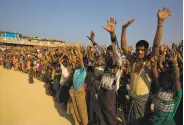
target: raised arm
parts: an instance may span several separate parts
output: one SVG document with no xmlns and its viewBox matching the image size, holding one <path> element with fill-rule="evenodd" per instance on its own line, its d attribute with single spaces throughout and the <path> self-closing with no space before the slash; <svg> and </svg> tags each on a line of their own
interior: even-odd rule
<svg viewBox="0 0 184 125">
<path fill-rule="evenodd" d="M 163 68 L 163 62 L 165 62 L 166 55 L 167 51 L 167 46 L 163 44 L 162 46 L 161 44 L 160 53 L 161 51 L 160 56 L 158 63 L 158 65 L 161 71 Z"/>
<path fill-rule="evenodd" d="M 167 17 L 171 15 L 171 11 L 168 7 L 167 9 L 165 8 L 161 10 L 162 9 L 160 9 L 157 14 L 158 20 L 157 28 L 153 44 L 152 51 L 152 56 L 158 56 L 159 54 L 159 47 L 162 37 L 163 27 L 164 21 Z"/>
<path fill-rule="evenodd" d="M 181 63 L 183 63 L 183 59 L 180 53 L 179 52 L 178 59 L 179 59 Z"/>
<path fill-rule="evenodd" d="M 92 31 L 90 32 L 90 36 L 87 36 L 88 38 L 92 43 L 95 47 L 96 51 L 99 52 L 100 56 L 104 58 L 105 58 L 105 53 L 104 52 L 98 44 L 99 43 L 95 42 L 94 37 L 95 37 L 95 33 L 96 32 Z"/>
<path fill-rule="evenodd" d="M 156 84 L 159 89 L 158 78 L 158 70 L 157 65 L 158 59 L 155 55 L 154 57 L 152 57 L 150 61 L 151 63 L 152 76 L 153 80 Z"/>
<path fill-rule="evenodd" d="M 115 33 L 115 26 L 117 22 L 114 18 L 111 17 L 110 20 L 107 20 L 107 26 L 103 26 L 104 29 L 110 33 L 111 41 L 113 42 L 117 42 L 116 36 Z"/>
<path fill-rule="evenodd" d="M 117 39 L 115 34 L 115 30 L 116 20 L 114 18 L 110 18 L 110 20 L 107 20 L 108 25 L 107 26 L 103 26 L 104 29 L 110 33 L 110 34 L 112 45 L 113 58 L 114 58 L 116 62 L 119 67 L 119 69 L 122 65 L 122 60 L 120 52 L 120 49 L 118 45 Z M 115 91 L 117 91 L 119 88 L 120 81 L 121 71 L 120 71 L 116 73 L 116 84 L 114 90 Z"/>
<path fill-rule="evenodd" d="M 81 69 L 85 69 L 84 68 L 83 55 L 81 51 L 81 46 L 79 42 L 78 41 L 75 45 L 77 49 L 77 54 L 80 61 Z"/>
<path fill-rule="evenodd" d="M 88 50 L 87 54 L 88 52 L 88 57 L 89 61 L 94 61 L 95 57 L 94 48 L 93 44 L 92 46 L 89 46 Z"/>
<path fill-rule="evenodd" d="M 130 61 L 130 62 L 134 60 L 134 58 L 129 51 L 127 46 L 126 33 L 126 28 L 135 20 L 133 18 L 129 20 L 122 26 L 121 42 L 121 47 L 128 61 Z"/>
<path fill-rule="evenodd" d="M 122 62 L 120 51 L 120 50 L 116 36 L 115 31 L 115 26 L 117 22 L 116 21 L 114 18 L 110 18 L 110 20 L 107 20 L 108 25 L 107 26 L 103 26 L 104 29 L 110 33 L 111 40 L 112 44 L 112 48 L 114 59 L 115 57 L 117 64 L 118 62 L 118 66 L 121 66 Z"/>
<path fill-rule="evenodd" d="M 178 55 L 180 53 L 176 52 L 173 52 L 172 55 L 171 59 L 170 57 L 169 60 L 172 64 L 172 68 L 174 79 L 174 86 L 176 87 L 174 87 L 177 92 L 180 91 L 181 87 L 179 77 L 179 70 L 177 61 Z"/>
</svg>

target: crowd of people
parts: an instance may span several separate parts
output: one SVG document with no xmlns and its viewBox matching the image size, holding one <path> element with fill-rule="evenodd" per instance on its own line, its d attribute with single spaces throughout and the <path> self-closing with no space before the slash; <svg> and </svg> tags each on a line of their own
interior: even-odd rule
<svg viewBox="0 0 184 125">
<path fill-rule="evenodd" d="M 107 26 L 102 27 L 110 34 L 111 43 L 108 47 L 100 46 L 95 40 L 95 32 L 92 30 L 88 38 L 92 45 L 87 47 L 83 46 L 78 42 L 71 44 L 66 44 L 57 48 L 53 48 L 37 46 L 5 46 L 1 45 L 0 56 L 0 63 L 5 68 L 28 73 L 29 78 L 28 80 L 30 84 L 34 84 L 34 78 L 39 80 L 45 82 L 46 94 L 54 97 L 55 101 L 59 102 L 63 108 L 65 108 L 67 113 L 72 115 L 75 125 L 114 125 L 118 124 L 129 125 L 168 125 L 183 124 L 180 118 L 183 112 L 182 106 L 183 68 L 183 40 L 178 44 L 173 43 L 171 47 L 161 44 L 162 34 L 164 22 L 171 14 L 171 10 L 169 8 L 165 8 L 158 11 L 157 15 L 158 21 L 156 33 L 152 47 L 149 47 L 149 43 L 145 40 L 141 40 L 136 43 L 135 52 L 133 51 L 133 47 L 127 46 L 126 35 L 126 30 L 135 19 L 128 20 L 122 27 L 121 42 L 121 47 L 117 40 L 115 31 L 116 21 L 114 18 L 109 18 Z M 180 120 L 173 120 L 177 118 Z"/>
</svg>

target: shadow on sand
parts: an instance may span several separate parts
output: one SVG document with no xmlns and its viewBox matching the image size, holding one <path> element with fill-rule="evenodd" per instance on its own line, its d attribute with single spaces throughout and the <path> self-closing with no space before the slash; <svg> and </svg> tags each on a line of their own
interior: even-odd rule
<svg viewBox="0 0 184 125">
<path fill-rule="evenodd" d="M 62 106 L 60 102 L 55 100 L 53 96 L 54 106 L 56 109 L 58 113 L 61 117 L 65 117 L 69 122 L 70 120 L 71 125 L 75 124 L 74 123 L 72 116 L 67 114 L 66 111 Z"/>
<path fill-rule="evenodd" d="M 55 100 L 53 96 L 54 106 L 56 109 L 58 113 L 61 117 L 65 117 L 68 121 L 71 121 L 69 122 L 73 125 L 74 123 L 72 116 L 67 114 L 66 111 L 62 106 L 60 102 Z"/>
<path fill-rule="evenodd" d="M 74 123 L 72 116 L 67 114 L 66 111 L 66 110 L 59 101 L 60 100 L 56 100 L 54 97 L 55 94 L 52 84 L 46 83 L 43 85 L 46 91 L 46 94 L 50 96 L 52 96 L 54 103 L 54 107 L 55 107 L 57 111 L 60 116 L 66 118 L 71 124 L 71 125 L 75 124 Z"/>
</svg>

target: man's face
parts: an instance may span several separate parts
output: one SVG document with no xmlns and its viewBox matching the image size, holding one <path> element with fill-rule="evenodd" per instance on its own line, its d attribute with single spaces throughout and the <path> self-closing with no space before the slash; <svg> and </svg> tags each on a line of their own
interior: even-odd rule
<svg viewBox="0 0 184 125">
<path fill-rule="evenodd" d="M 145 57 L 146 53 L 147 50 L 143 47 L 141 46 L 137 46 L 136 49 L 136 55 L 138 59 L 141 59 Z"/>
<path fill-rule="evenodd" d="M 107 49 L 106 54 L 106 60 L 108 64 L 106 65 L 110 65 L 113 64 L 113 52 L 111 50 Z"/>
<path fill-rule="evenodd" d="M 90 51 L 94 53 L 94 47 L 90 47 Z"/>
<path fill-rule="evenodd" d="M 81 67 L 80 61 L 81 60 L 77 59 L 75 64 L 75 68 L 78 69 Z"/>
<path fill-rule="evenodd" d="M 163 76 L 161 73 L 160 79 L 160 83 L 161 87 L 162 87 L 167 90 L 168 90 L 172 89 L 174 84 L 173 83 L 173 79 L 172 75 L 164 74 Z"/>
<path fill-rule="evenodd" d="M 113 57 L 113 52 L 111 50 L 107 49 L 106 54 L 108 57 Z"/>
<path fill-rule="evenodd" d="M 102 58 L 98 58 L 97 63 L 97 65 L 102 65 L 103 63 L 103 62 Z"/>
<path fill-rule="evenodd" d="M 68 67 L 68 61 L 66 60 L 64 60 L 62 64 L 66 67 Z"/>
</svg>

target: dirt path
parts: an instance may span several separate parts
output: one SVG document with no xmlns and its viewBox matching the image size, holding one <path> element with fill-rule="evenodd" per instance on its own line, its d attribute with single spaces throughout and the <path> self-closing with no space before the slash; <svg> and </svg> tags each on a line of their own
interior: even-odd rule
<svg viewBox="0 0 184 125">
<path fill-rule="evenodd" d="M 72 125 L 72 120 L 71 116 L 69 116 L 60 108 L 59 104 L 54 102 L 51 96 L 47 96 L 45 93 L 45 88 L 42 86 L 45 84 L 37 80 L 33 80 L 36 82 L 33 84 L 29 84 L 28 81 L 28 75 L 17 71 L 3 69 L 0 65 L 0 125 Z"/>
</svg>

